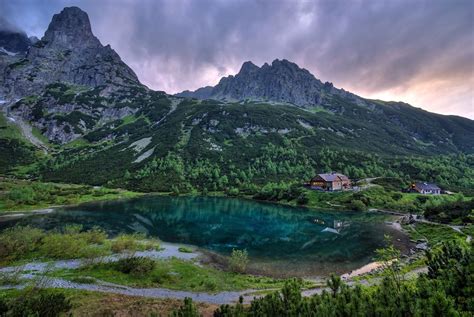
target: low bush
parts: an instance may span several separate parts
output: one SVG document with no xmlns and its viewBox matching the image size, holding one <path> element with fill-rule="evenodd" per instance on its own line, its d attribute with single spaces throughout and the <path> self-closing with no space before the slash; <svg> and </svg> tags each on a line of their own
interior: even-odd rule
<svg viewBox="0 0 474 317">
<path fill-rule="evenodd" d="M 474 199 L 468 201 L 459 201 L 449 202 L 443 203 L 438 206 L 430 206 L 426 208 L 424 214 L 428 219 L 441 222 L 446 223 L 457 221 L 461 223 L 474 223 Z"/>
<path fill-rule="evenodd" d="M 68 311 L 72 307 L 69 301 L 64 294 L 59 291 L 40 289 L 30 289 L 25 291 L 19 296 L 9 301 L 6 306 L 7 307 L 6 316 L 30 316 L 53 317 L 58 316 L 62 313 Z"/>
<path fill-rule="evenodd" d="M 95 244 L 103 244 L 107 238 L 107 233 L 102 229 L 98 227 L 95 227 L 90 230 L 82 233 L 82 234 L 84 238 L 88 243 Z"/>
<path fill-rule="evenodd" d="M 147 239 L 143 234 L 136 233 L 134 234 L 122 234 L 113 239 L 111 245 L 111 250 L 115 253 L 119 253 L 127 251 L 132 253 L 138 251 L 155 250 L 159 249 L 159 241 L 151 239 Z"/>
<path fill-rule="evenodd" d="M 20 282 L 20 271 L 16 272 L 11 272 L 13 273 L 7 272 L 0 272 L 0 286 L 5 285 L 18 285 Z M 0 315 L 1 317 L 1 313 Z"/>
<path fill-rule="evenodd" d="M 363 201 L 359 200 L 352 200 L 351 203 L 351 209 L 355 211 L 365 211 L 367 207 L 366 206 Z"/>
<path fill-rule="evenodd" d="M 245 250 L 239 250 L 233 249 L 231 256 L 229 260 L 229 268 L 234 272 L 241 273 L 245 272 L 247 266 L 249 262 L 248 256 L 248 252 Z"/>
<path fill-rule="evenodd" d="M 39 249 L 40 252 L 43 256 L 54 259 L 67 259 L 84 257 L 87 253 L 88 243 L 83 239 L 78 239 L 78 234 L 67 234 L 53 233 L 44 237 L 43 242 Z"/>
<path fill-rule="evenodd" d="M 143 276 L 148 274 L 153 271 L 156 267 L 156 262 L 151 259 L 143 257 L 129 257 L 118 260 L 115 264 L 116 269 L 121 272 L 126 274 L 130 274 L 136 276 Z"/>
<path fill-rule="evenodd" d="M 143 240 L 143 237 L 135 234 L 132 235 L 128 234 L 121 234 L 112 241 L 111 248 L 112 252 L 116 253 L 120 253 L 125 251 L 129 251 L 133 252 L 138 250 L 139 248 L 139 244 L 137 240 L 138 238 L 142 238 Z"/>
<path fill-rule="evenodd" d="M 20 259 L 27 254 L 32 252 L 37 249 L 45 235 L 44 231 L 27 226 L 25 227 L 16 226 L 16 227 L 9 228 L 0 233 L 0 259 L 7 261 Z"/>
<path fill-rule="evenodd" d="M 193 302 L 191 298 L 185 298 L 184 301 L 183 305 L 177 310 L 173 311 L 170 316 L 173 317 L 201 317 L 201 316 L 196 306 Z"/>
<path fill-rule="evenodd" d="M 190 248 L 186 247 L 179 247 L 178 250 L 179 252 L 186 253 L 191 253 L 193 252 Z"/>
<path fill-rule="evenodd" d="M 110 245 L 105 243 L 107 236 L 105 232 L 98 228 L 87 231 L 81 232 L 83 226 L 67 226 L 60 232 L 56 231 L 48 232 L 27 226 L 23 227 L 18 226 L 9 228 L 0 233 L 0 261 L 8 262 L 23 259 L 36 257 L 38 256 L 53 259 L 90 258 L 99 257 L 110 253 Z"/>
</svg>

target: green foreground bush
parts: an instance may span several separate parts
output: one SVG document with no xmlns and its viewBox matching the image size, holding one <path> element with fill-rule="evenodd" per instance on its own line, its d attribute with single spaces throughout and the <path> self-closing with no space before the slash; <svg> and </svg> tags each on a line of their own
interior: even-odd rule
<svg viewBox="0 0 474 317">
<path fill-rule="evenodd" d="M 248 252 L 245 250 L 239 250 L 233 249 L 231 256 L 229 260 L 229 267 L 232 271 L 237 273 L 241 273 L 245 272 L 247 266 L 249 261 L 248 256 Z"/>
<path fill-rule="evenodd" d="M 156 262 L 150 258 L 140 257 L 128 257 L 119 260 L 115 264 L 117 270 L 123 273 L 127 274 L 131 274 L 135 276 L 143 276 L 153 271 L 156 267 Z"/>
<path fill-rule="evenodd" d="M 62 313 L 68 311 L 72 307 L 69 301 L 61 291 L 44 289 L 37 289 L 33 288 L 22 291 L 19 296 L 15 297 L 16 298 L 4 299 L 0 298 L 0 316 L 17 317 L 30 316 L 53 317 L 58 316 Z"/>
<path fill-rule="evenodd" d="M 18 226 L 6 229 L 0 233 L 0 263 L 6 263 L 17 260 L 38 258 L 57 259 L 88 258 L 95 258 L 113 253 L 132 252 L 143 250 L 157 249 L 159 246 L 158 242 L 153 240 L 146 240 L 145 236 L 134 234 L 123 234 L 114 239 L 108 239 L 106 233 L 101 229 L 96 227 L 89 230 L 83 230 L 82 226 L 73 225 L 75 226 L 67 226 L 61 231 L 46 231 L 28 226 Z"/>
</svg>

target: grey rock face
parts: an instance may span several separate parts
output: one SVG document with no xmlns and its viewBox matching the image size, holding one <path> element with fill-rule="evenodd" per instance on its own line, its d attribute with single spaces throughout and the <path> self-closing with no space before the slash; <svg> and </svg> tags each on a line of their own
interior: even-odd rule
<svg viewBox="0 0 474 317">
<path fill-rule="evenodd" d="M 325 104 L 325 100 L 329 97 L 335 95 L 352 98 L 355 102 L 363 99 L 342 90 L 337 89 L 330 83 L 323 83 L 312 75 L 310 72 L 287 60 L 277 60 L 273 61 L 271 65 L 265 63 L 261 68 L 249 61 L 244 63 L 237 75 L 222 78 L 216 87 L 207 87 L 201 88 L 193 92 L 187 91 L 178 94 L 178 96 L 187 97 L 194 97 L 200 99 L 215 99 L 229 101 L 255 100 L 260 101 L 267 101 L 293 104 L 302 107 L 311 107 Z"/>
<path fill-rule="evenodd" d="M 81 50 L 85 48 L 98 48 L 102 47 L 100 41 L 93 35 L 89 19 L 87 13 L 76 7 L 69 7 L 63 9 L 60 13 L 54 15 L 50 24 L 42 39 L 46 48 L 65 49 L 77 49 Z"/>
<path fill-rule="evenodd" d="M 132 85 L 140 85 L 137 77 L 133 71 L 121 60 L 119 56 L 109 45 L 103 46 L 97 38 L 93 35 L 87 14 L 77 7 L 67 7 L 54 16 L 43 38 L 30 47 L 24 59 L 8 65 L 3 72 L 3 94 L 10 98 L 17 98 L 38 93 L 48 84 L 58 82 L 94 87 L 106 85 L 110 88 Z"/>
<path fill-rule="evenodd" d="M 0 55 L 25 54 L 31 44 L 30 40 L 25 33 L 5 30 L 0 30 Z"/>
<path fill-rule="evenodd" d="M 180 97 L 191 98 L 204 99 L 208 99 L 211 95 L 214 87 L 210 86 L 206 86 L 198 89 L 194 91 L 186 90 L 180 93 L 176 94 L 176 96 Z"/>
</svg>

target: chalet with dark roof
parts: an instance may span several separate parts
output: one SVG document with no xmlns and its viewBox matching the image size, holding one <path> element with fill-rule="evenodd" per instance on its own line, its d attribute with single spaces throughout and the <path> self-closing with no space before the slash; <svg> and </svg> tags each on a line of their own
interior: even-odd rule
<svg viewBox="0 0 474 317">
<path fill-rule="evenodd" d="M 422 194 L 437 195 L 441 194 L 441 188 L 437 186 L 437 185 L 433 183 L 421 182 L 414 182 L 411 186 L 410 191 L 415 192 Z"/>
<path fill-rule="evenodd" d="M 336 172 L 327 173 L 319 174 L 312 178 L 310 182 L 310 187 L 313 189 L 331 191 L 336 191 L 348 189 L 351 187 L 351 182 L 349 178 L 345 175 Z"/>
</svg>

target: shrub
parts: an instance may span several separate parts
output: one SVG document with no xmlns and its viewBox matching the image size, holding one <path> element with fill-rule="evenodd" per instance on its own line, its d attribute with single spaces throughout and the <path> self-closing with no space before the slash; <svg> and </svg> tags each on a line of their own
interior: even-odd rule
<svg viewBox="0 0 474 317">
<path fill-rule="evenodd" d="M 151 259 L 143 257 L 128 257 L 119 260 L 115 265 L 116 265 L 117 270 L 123 273 L 138 276 L 143 276 L 149 273 L 154 270 L 156 266 L 156 262 Z"/>
<path fill-rule="evenodd" d="M 179 247 L 178 250 L 179 252 L 186 253 L 190 253 L 194 252 L 189 248 L 185 247 Z"/>
<path fill-rule="evenodd" d="M 362 211 L 366 210 L 366 205 L 360 200 L 352 200 L 351 202 L 351 206 L 352 210 L 357 211 Z"/>
<path fill-rule="evenodd" d="M 183 304 L 179 309 L 172 312 L 170 316 L 173 317 L 199 317 L 201 316 L 198 311 L 197 308 L 193 302 L 191 298 L 186 297 Z"/>
<path fill-rule="evenodd" d="M 239 194 L 239 189 L 234 187 L 232 187 L 228 189 L 227 194 L 229 196 L 238 196 Z"/>
<path fill-rule="evenodd" d="M 103 244 L 104 242 L 107 238 L 107 233 L 102 229 L 98 227 L 97 227 L 92 228 L 92 229 L 81 234 L 88 243 L 95 244 Z"/>
<path fill-rule="evenodd" d="M 5 316 L 8 311 L 8 306 L 6 300 L 2 298 L 0 298 L 0 316 Z"/>
<path fill-rule="evenodd" d="M 232 271 L 235 272 L 242 273 L 245 271 L 249 261 L 248 256 L 248 252 L 245 250 L 239 250 L 233 249 L 229 262 L 229 266 Z"/>
<path fill-rule="evenodd" d="M 430 198 L 426 196 L 422 196 L 420 195 L 416 197 L 416 203 L 420 205 L 425 204 L 429 199 Z"/>
<path fill-rule="evenodd" d="M 33 251 L 38 247 L 45 235 L 44 231 L 27 226 L 25 227 L 16 226 L 16 227 L 5 229 L 0 235 L 0 259 L 7 260 L 14 260 L 18 259 L 27 254 Z"/>
<path fill-rule="evenodd" d="M 17 298 L 9 302 L 7 316 L 35 316 L 54 317 L 59 315 L 60 313 L 65 312 L 71 309 L 71 304 L 64 294 L 57 291 L 40 289 L 42 290 L 32 289 L 34 290 L 29 290 Z"/>
<path fill-rule="evenodd" d="M 216 290 L 217 286 L 216 282 L 212 280 L 208 280 L 204 282 L 204 287 L 205 285 L 206 290 L 211 291 L 212 291 Z"/>
<path fill-rule="evenodd" d="M 392 195 L 392 199 L 397 201 L 401 199 L 403 196 L 401 193 L 395 193 L 393 194 Z"/>
<path fill-rule="evenodd" d="M 139 248 L 139 244 L 137 240 L 139 236 L 137 235 L 121 234 L 112 241 L 111 249 L 114 253 L 118 253 L 126 251 L 137 251 Z"/>
<path fill-rule="evenodd" d="M 309 202 L 309 198 L 307 197 L 306 193 L 302 193 L 297 199 L 297 204 L 301 205 L 305 205 Z"/>
<path fill-rule="evenodd" d="M 40 247 L 40 253 L 45 256 L 50 258 L 57 259 L 78 258 L 84 256 L 84 252 L 88 247 L 86 241 L 82 239 L 78 239 L 76 235 L 63 234 L 57 233 L 51 233 L 44 237 L 42 245 Z"/>
<path fill-rule="evenodd" d="M 20 282 L 20 272 L 8 273 L 4 272 L 0 272 L 0 286 L 5 285 L 18 285 Z M 1 313 L 0 315 L 1 317 Z"/>
<path fill-rule="evenodd" d="M 74 224 L 70 225 L 66 225 L 63 230 L 64 234 L 72 235 L 77 234 L 78 234 L 83 230 L 83 226 L 79 224 Z"/>
</svg>

